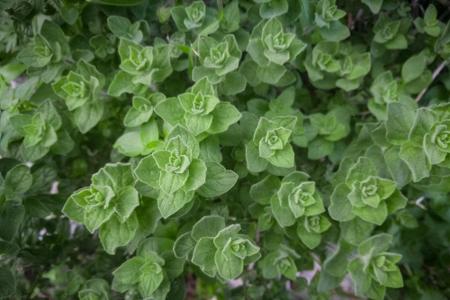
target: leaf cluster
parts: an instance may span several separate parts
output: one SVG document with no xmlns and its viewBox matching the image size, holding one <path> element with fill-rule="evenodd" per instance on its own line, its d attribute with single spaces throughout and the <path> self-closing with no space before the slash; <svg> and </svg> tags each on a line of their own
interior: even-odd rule
<svg viewBox="0 0 450 300">
<path fill-rule="evenodd" d="M 293 299 L 305 294 L 310 299 L 358 298 L 371 299 L 450 299 L 449 278 L 450 194 L 450 74 L 447 68 L 450 55 L 449 1 L 335 0 L 225 0 L 221 1 L 103 0 L 8 0 L 0 2 L 0 299 L 80 299 L 84 300 L 141 299 Z"/>
</svg>

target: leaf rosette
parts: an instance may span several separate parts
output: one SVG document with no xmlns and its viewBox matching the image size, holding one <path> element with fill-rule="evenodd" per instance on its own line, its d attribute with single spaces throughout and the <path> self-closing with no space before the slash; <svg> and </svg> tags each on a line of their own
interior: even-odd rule
<svg viewBox="0 0 450 300">
<path fill-rule="evenodd" d="M 148 97 L 138 96 L 134 96 L 132 100 L 132 105 L 125 115 L 123 122 L 126 127 L 134 127 L 139 126 L 149 121 L 153 114 L 155 105 L 166 98 L 162 93 L 153 93 Z"/>
<path fill-rule="evenodd" d="M 92 233 L 114 217 L 118 219 L 122 224 L 131 218 L 134 210 L 139 204 L 139 195 L 137 191 L 134 187 L 135 181 L 129 164 L 118 163 L 116 164 L 108 164 L 92 176 L 92 182 L 90 186 L 81 189 L 73 193 L 69 198 L 64 206 L 63 211 L 69 218 L 85 225 L 88 230 Z"/>
<path fill-rule="evenodd" d="M 375 35 L 373 41 L 377 46 L 381 46 L 386 49 L 393 50 L 405 49 L 408 45 L 408 41 L 405 34 L 409 26 L 408 22 L 401 19 L 399 20 L 392 20 L 384 16 L 380 16 L 375 24 L 373 28 Z"/>
<path fill-rule="evenodd" d="M 170 133 L 167 137 L 161 149 L 154 152 L 140 161 L 135 170 L 135 173 L 139 180 L 146 184 L 153 189 L 157 191 L 158 197 L 158 207 L 163 217 L 166 218 L 179 210 L 186 204 L 192 201 L 195 191 L 201 187 L 205 182 L 207 169 L 205 162 L 199 158 L 200 151 L 198 142 L 192 134 L 183 127 L 177 126 Z"/>
<path fill-rule="evenodd" d="M 335 0 L 319 0 L 316 6 L 315 19 L 315 23 L 320 27 L 330 27 L 330 23 L 342 19 L 346 14 L 346 12 L 338 8 Z"/>
<path fill-rule="evenodd" d="M 84 77 L 80 74 L 72 71 L 70 71 L 68 75 L 64 77 L 54 85 L 55 92 L 62 98 L 64 99 L 69 110 L 72 111 L 82 106 L 91 99 L 95 99 L 99 94 L 101 90 L 100 82 L 97 78 L 93 76 L 89 76 L 89 78 Z"/>
<path fill-rule="evenodd" d="M 22 49 L 17 58 L 17 59 L 25 64 L 29 65 L 30 67 L 41 68 L 49 64 L 53 58 L 55 56 L 57 57 L 58 55 L 54 55 L 53 51 L 50 45 L 45 38 L 40 35 L 37 35 L 32 39 L 26 47 Z"/>
<path fill-rule="evenodd" d="M 279 278 L 282 276 L 292 280 L 295 280 L 298 269 L 295 260 L 301 257 L 293 250 L 283 245 L 279 249 L 270 252 L 263 256 L 263 258 L 258 262 L 258 266 L 261 268 L 263 277 L 268 279 L 272 279 Z"/>
<path fill-rule="evenodd" d="M 194 29 L 201 27 L 205 18 L 206 12 L 206 7 L 203 1 L 194 1 L 193 3 L 187 6 L 177 6 L 172 9 L 171 13 L 176 25 L 180 31 L 186 31 Z"/>
<path fill-rule="evenodd" d="M 290 168 L 294 167 L 294 151 L 292 145 L 290 144 L 291 136 L 297 121 L 297 117 L 293 116 L 278 116 L 270 119 L 265 117 L 260 118 L 251 142 L 247 143 L 246 148 L 246 155 L 247 165 L 250 171 L 258 172 L 265 169 L 269 163 L 275 167 L 284 168 Z M 253 155 L 257 153 L 256 157 Z"/>
<path fill-rule="evenodd" d="M 278 18 L 271 18 L 268 20 L 264 20 L 254 27 L 249 40 L 246 50 L 249 55 L 241 66 L 241 70 L 245 75 L 248 82 L 253 86 L 261 82 L 279 86 L 285 86 L 291 83 L 295 80 L 295 74 L 287 68 L 287 64 L 293 63 L 300 53 L 306 49 L 307 45 L 296 37 L 294 33 L 285 31 L 283 24 Z"/>
<path fill-rule="evenodd" d="M 205 216 L 195 224 L 190 234 L 193 239 L 195 244 L 192 254 L 192 263 L 200 267 L 208 276 L 213 277 L 217 275 L 226 280 L 231 280 L 237 278 L 243 271 L 244 265 L 255 261 L 260 258 L 259 247 L 252 242 L 246 235 L 240 234 L 241 226 L 237 224 L 230 225 L 226 227 L 223 218 L 218 216 Z M 200 228 L 200 225 L 209 226 L 208 228 Z"/>
<path fill-rule="evenodd" d="M 103 115 L 104 108 L 104 104 L 101 100 L 102 96 L 102 89 L 105 84 L 105 80 L 104 75 L 99 72 L 94 65 L 88 63 L 82 59 L 77 64 L 75 70 L 71 71 L 65 76 L 62 77 L 52 85 L 54 92 L 65 101 L 67 108 L 73 113 L 75 122 L 80 131 L 83 133 L 87 132 L 99 122 Z"/>
<path fill-rule="evenodd" d="M 367 157 L 361 157 L 349 170 L 345 182 L 337 185 L 331 197 L 331 204 L 329 207 L 329 211 L 332 218 L 339 221 L 348 221 L 352 219 L 356 216 L 369 223 L 380 225 L 385 221 L 389 213 L 392 213 L 406 205 L 406 199 L 397 188 L 396 183 L 389 179 L 379 177 L 377 170 L 372 162 Z"/>
<path fill-rule="evenodd" d="M 288 12 L 289 6 L 289 2 L 286 0 L 252 0 L 256 3 L 259 4 L 259 14 L 262 18 L 267 19 L 268 19 L 282 15 Z"/>
<path fill-rule="evenodd" d="M 125 292 L 129 290 L 137 290 L 142 297 L 147 298 L 151 297 L 159 288 L 163 288 L 163 281 L 166 276 L 163 268 L 165 264 L 165 260 L 156 253 L 152 251 L 147 251 L 126 261 L 113 272 L 114 277 L 112 285 L 113 289 L 120 292 Z"/>
<path fill-rule="evenodd" d="M 181 32 L 192 32 L 199 35 L 207 35 L 215 32 L 219 27 L 219 22 L 216 18 L 216 10 L 206 6 L 203 1 L 194 1 L 189 5 L 181 5 L 172 7 L 170 12 L 173 20 L 177 28 Z"/>
<path fill-rule="evenodd" d="M 442 32 L 443 28 L 443 24 L 438 18 L 438 12 L 436 7 L 432 4 L 430 4 L 425 11 L 423 18 L 418 18 L 414 20 L 414 23 L 419 32 L 428 34 L 429 35 L 433 37 L 437 37 Z"/>
<path fill-rule="evenodd" d="M 352 280 L 355 285 L 355 291 L 357 295 L 366 295 L 372 298 L 378 298 L 384 296 L 386 288 L 399 288 L 403 286 L 403 279 L 399 268 L 397 264 L 403 257 L 399 254 L 387 251 L 392 241 L 392 235 L 382 233 L 373 236 L 360 243 L 358 247 L 358 256 L 350 262 L 348 267 Z"/>
<path fill-rule="evenodd" d="M 58 135 L 61 135 L 63 130 L 61 129 L 62 121 L 58 112 L 50 101 L 45 101 L 38 107 L 34 111 L 25 113 L 13 113 L 9 116 L 12 126 L 17 132 L 19 136 L 23 138 L 20 148 L 20 154 L 24 159 L 32 161 L 38 160 L 48 153 L 51 149 L 51 147 L 56 146 L 58 142 Z M 70 150 L 70 144 L 68 148 Z"/>
<path fill-rule="evenodd" d="M 450 119 L 445 119 L 447 120 L 438 121 L 432 126 L 430 132 L 425 134 L 423 142 L 424 149 L 429 159 L 431 164 L 438 164 L 444 162 L 450 152 Z"/>
<path fill-rule="evenodd" d="M 17 55 L 17 60 L 30 68 L 46 68 L 50 72 L 44 77 L 48 77 L 43 81 L 52 82 L 62 69 L 59 63 L 66 58 L 70 58 L 70 49 L 68 44 L 68 40 L 60 26 L 49 20 L 45 20 L 35 29 L 37 32 L 20 51 Z"/>
<path fill-rule="evenodd" d="M 269 67 L 270 64 L 283 65 L 288 62 L 292 61 L 306 48 L 306 44 L 297 38 L 294 33 L 285 32 L 283 25 L 278 19 L 274 18 L 267 21 L 263 21 L 256 26 L 253 30 L 248 44 L 247 51 L 255 62 L 262 67 Z"/>
<path fill-rule="evenodd" d="M 241 50 L 240 50 L 234 35 L 228 34 L 223 37 L 220 42 L 208 36 L 199 36 L 193 46 L 194 51 L 198 56 L 200 65 L 194 67 L 192 75 L 193 80 L 196 81 L 200 80 L 206 76 L 211 83 L 216 84 L 225 80 L 230 80 L 228 75 L 232 72 L 235 74 L 238 67 L 241 56 Z"/>
<path fill-rule="evenodd" d="M 391 71 L 385 71 L 376 76 L 370 88 L 370 91 L 373 97 L 373 98 L 369 100 L 368 107 L 371 112 L 379 119 L 382 120 L 386 119 L 387 109 L 387 104 L 389 103 L 398 102 L 403 96 L 401 89 L 398 82 L 394 77 Z"/>
<path fill-rule="evenodd" d="M 357 45 L 327 41 L 321 41 L 312 50 L 308 52 L 304 65 L 313 84 L 320 88 L 328 89 L 338 87 L 346 91 L 354 90 L 360 86 L 364 77 L 368 74 L 371 68 L 371 57 L 369 52 L 364 52 L 364 48 Z"/>
<path fill-rule="evenodd" d="M 322 234 L 328 230 L 331 226 L 331 222 L 329 221 L 327 217 L 322 214 L 319 215 L 307 216 L 301 218 L 297 225 L 297 234 L 300 239 L 309 249 L 313 249 L 317 247 L 320 243 L 322 239 Z"/>
<path fill-rule="evenodd" d="M 320 0 L 315 3 L 314 18 L 314 25 L 317 26 L 317 32 L 324 40 L 334 42 L 338 42 L 344 40 L 350 36 L 350 30 L 346 25 L 342 24 L 340 20 L 346 15 L 345 11 L 338 8 L 336 4 L 336 0 Z"/>
<path fill-rule="evenodd" d="M 325 114 L 319 113 L 315 113 L 308 116 L 309 123 L 305 124 L 308 142 L 308 159 L 319 159 L 332 154 L 336 147 L 336 143 L 345 138 L 350 132 L 350 113 L 344 108 L 336 108 L 329 111 Z"/>
<path fill-rule="evenodd" d="M 188 179 L 190 174 L 189 170 L 192 164 L 193 166 L 197 165 L 201 165 L 200 169 L 206 172 L 206 167 L 202 161 L 197 159 L 199 154 L 198 151 L 193 150 L 188 143 L 196 139 L 193 137 L 187 137 L 191 140 L 188 142 L 185 137 L 189 133 L 184 133 L 184 135 L 177 135 L 169 138 L 166 142 L 165 149 L 153 153 L 152 155 L 160 171 L 160 182 L 161 190 L 167 193 L 173 193 L 183 187 Z M 179 129 L 175 127 L 174 131 L 178 131 Z"/>
<path fill-rule="evenodd" d="M 172 126 L 181 125 L 187 128 L 196 136 L 202 137 L 208 134 L 215 134 L 226 131 L 229 127 L 240 119 L 241 115 L 237 109 L 229 102 L 221 101 L 217 98 L 217 93 L 214 87 L 206 77 L 198 81 L 189 89 L 185 93 L 178 95 L 178 97 L 172 97 L 160 102 L 155 109 L 156 113 Z"/>
<path fill-rule="evenodd" d="M 448 153 L 450 152 L 450 120 L 445 120 L 445 121 L 438 124 L 434 126 L 435 127 L 431 130 L 433 131 L 430 137 L 429 138 L 431 143 L 432 143 L 438 147 L 441 152 Z"/>
<path fill-rule="evenodd" d="M 122 91 L 132 91 L 140 85 L 150 85 L 156 82 L 160 82 L 167 78 L 172 72 L 172 68 L 170 60 L 170 46 L 167 44 L 160 44 L 152 46 L 143 46 L 133 41 L 121 37 L 119 44 L 118 51 L 121 61 L 119 68 L 123 71 L 117 73 L 110 86 L 110 94 L 116 95 L 116 90 L 119 90 L 118 94 L 120 95 Z M 132 87 L 123 87 L 121 85 L 130 84 L 123 81 L 129 80 L 136 86 Z"/>
<path fill-rule="evenodd" d="M 398 288 L 402 286 L 398 284 L 399 279 L 401 279 L 401 274 L 399 269 L 396 264 L 400 261 L 402 256 L 400 254 L 385 252 L 383 252 L 373 257 L 369 265 L 370 274 L 373 280 L 375 280 L 380 284 L 384 286 L 394 288 Z"/>
<path fill-rule="evenodd" d="M 325 211 L 322 200 L 322 197 L 316 189 L 315 182 L 308 180 L 309 176 L 303 172 L 295 171 L 284 177 L 281 183 L 280 189 L 278 190 L 277 195 L 281 207 L 289 208 L 295 219 L 305 216 L 310 216 L 319 214 Z"/>
</svg>

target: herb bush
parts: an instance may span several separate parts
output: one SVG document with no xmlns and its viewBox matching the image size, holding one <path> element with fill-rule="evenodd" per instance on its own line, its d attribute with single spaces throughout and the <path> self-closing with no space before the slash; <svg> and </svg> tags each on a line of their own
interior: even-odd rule
<svg viewBox="0 0 450 300">
<path fill-rule="evenodd" d="M 446 68 L 450 53 L 449 1 L 336 0 L 223 0 L 214 1 L 76 0 L 8 0 L 0 2 L 0 298 L 7 299 L 292 299 L 448 299 L 450 295 L 450 207 L 448 197 L 450 190 L 450 74 Z"/>
</svg>

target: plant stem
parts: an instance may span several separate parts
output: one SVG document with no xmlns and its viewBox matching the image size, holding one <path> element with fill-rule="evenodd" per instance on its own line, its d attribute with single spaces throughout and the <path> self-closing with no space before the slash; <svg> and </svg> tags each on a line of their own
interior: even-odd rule
<svg viewBox="0 0 450 300">
<path fill-rule="evenodd" d="M 432 82 L 433 82 L 444 68 L 448 65 L 448 61 L 444 61 L 440 63 L 433 72 L 432 77 Z M 422 90 L 416 98 L 415 101 L 418 102 L 420 101 L 427 91 L 431 83 L 429 85 Z"/>
</svg>

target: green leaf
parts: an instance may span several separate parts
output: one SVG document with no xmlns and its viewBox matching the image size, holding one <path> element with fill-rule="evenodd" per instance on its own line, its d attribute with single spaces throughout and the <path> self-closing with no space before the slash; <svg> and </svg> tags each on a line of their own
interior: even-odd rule
<svg viewBox="0 0 450 300">
<path fill-rule="evenodd" d="M 406 84 L 407 83 L 410 82 L 415 79 L 421 76 L 425 70 L 425 69 L 427 65 L 427 58 L 423 53 L 419 53 L 421 54 L 411 56 L 403 65 L 401 70 L 402 78 Z"/>
<path fill-rule="evenodd" d="M 346 222 L 340 223 L 341 232 L 343 239 L 353 245 L 358 245 L 364 240 L 369 237 L 374 227 L 374 225 L 363 220 L 359 218 L 354 218 L 353 220 Z"/>
<path fill-rule="evenodd" d="M 132 92 L 135 88 L 133 84 L 130 87 L 130 82 L 132 82 L 133 77 L 132 75 L 125 72 L 126 71 L 119 70 L 114 76 L 108 88 L 108 93 L 110 96 L 117 97 L 121 96 L 123 93 Z"/>
<path fill-rule="evenodd" d="M 210 216 L 206 216 L 202 217 L 199 221 L 195 223 L 192 229 L 191 235 L 193 239 L 197 241 L 203 237 L 215 237 L 219 231 L 225 228 L 225 220 L 223 217 L 216 215 L 212 215 Z"/>
<path fill-rule="evenodd" d="M 176 258 L 187 258 L 193 250 L 196 244 L 196 240 L 192 239 L 191 232 L 185 232 L 176 239 L 174 243 L 173 250 L 174 254 Z"/>
<path fill-rule="evenodd" d="M 93 103 L 89 103 L 85 105 L 81 106 L 81 107 L 74 111 L 73 118 L 74 118 L 74 122 L 80 131 L 82 133 L 86 133 L 91 130 L 95 126 L 96 126 L 103 116 L 104 108 L 104 104 L 101 102 L 95 102 Z"/>
<path fill-rule="evenodd" d="M 371 255 L 371 256 L 388 250 L 391 244 L 393 239 L 392 235 L 383 233 L 381 233 L 373 236 L 362 242 L 358 247 L 358 251 L 359 255 L 363 256 L 367 255 Z"/>
<path fill-rule="evenodd" d="M 211 126 L 212 120 L 213 122 L 213 117 L 210 115 L 202 116 L 190 115 L 186 114 L 185 116 L 185 120 L 186 126 L 194 135 L 198 135 L 208 130 Z"/>
<path fill-rule="evenodd" d="M 194 191 L 200 188 L 204 185 L 206 181 L 207 171 L 207 166 L 203 161 L 198 159 L 194 159 L 189 167 L 189 176 L 185 184 L 184 189 L 187 191 Z"/>
<path fill-rule="evenodd" d="M 0 298 L 5 298 L 3 299 L 11 298 L 15 297 L 16 291 L 16 279 L 15 277 L 9 268 L 5 267 L 0 267 Z"/>
<path fill-rule="evenodd" d="M 422 147 L 419 147 L 414 144 L 410 142 L 407 142 L 402 145 L 400 149 L 400 153 L 399 155 L 401 159 L 405 162 L 411 172 L 413 182 L 417 182 L 429 176 L 431 167 Z"/>
<path fill-rule="evenodd" d="M 217 197 L 225 193 L 231 189 L 236 183 L 238 179 L 238 175 L 234 172 L 230 170 L 225 169 L 220 163 L 210 162 L 206 164 L 207 168 L 206 177 L 206 181 L 204 185 L 199 188 L 198 192 L 201 196 L 209 198 Z"/>
<path fill-rule="evenodd" d="M 45 20 L 42 25 L 41 29 L 41 33 L 49 42 L 53 50 L 60 48 L 60 55 L 68 55 L 70 52 L 68 41 L 67 37 L 66 37 L 64 32 L 60 26 L 54 22 L 49 20 Z"/>
<path fill-rule="evenodd" d="M 344 222 L 352 220 L 354 217 L 351 204 L 347 197 L 350 192 L 349 188 L 344 184 L 342 183 L 335 187 L 330 199 L 331 200 L 330 205 L 328 208 L 328 212 L 333 219 L 340 222 Z"/>
<path fill-rule="evenodd" d="M 279 65 L 272 63 L 268 65 L 263 67 L 262 66 L 258 66 L 257 71 L 257 78 L 261 81 L 265 83 L 275 85 L 279 83 L 282 78 L 285 74 L 287 70 L 284 66 Z"/>
<path fill-rule="evenodd" d="M 15 202 L 5 202 L 0 209 L 0 239 L 7 241 L 11 241 L 19 233 L 19 229 L 22 224 L 24 220 L 25 214 L 25 208 L 21 205 Z"/>
<path fill-rule="evenodd" d="M 120 292 L 124 292 L 132 287 L 139 282 L 139 276 L 136 275 L 138 271 L 145 261 L 143 257 L 136 256 L 126 261 L 117 268 L 113 273 L 114 277 L 112 285 L 113 290 Z"/>
<path fill-rule="evenodd" d="M 130 24 L 132 23 L 126 18 L 118 16 L 109 16 L 107 19 L 107 24 L 109 29 L 116 37 L 121 38 L 127 38 L 131 40 L 134 40 L 138 42 L 142 39 L 142 34 L 139 30 L 139 23 Z"/>
<path fill-rule="evenodd" d="M 139 196 L 138 192 L 135 188 L 131 186 L 127 186 L 120 191 L 116 198 L 115 212 L 116 212 L 118 216 L 120 221 L 123 222 L 127 220 L 130 216 L 136 207 L 139 206 Z"/>
<path fill-rule="evenodd" d="M 349 265 L 349 270 L 352 281 L 354 285 L 355 293 L 358 295 L 365 295 L 368 291 L 370 289 L 371 281 L 370 277 L 363 271 L 364 267 L 363 263 L 359 260 L 353 260 Z"/>
<path fill-rule="evenodd" d="M 261 204 L 270 204 L 271 197 L 279 190 L 280 182 L 278 178 L 274 176 L 268 175 L 262 180 L 257 183 L 253 184 L 250 189 L 250 195 L 253 200 Z"/>
<path fill-rule="evenodd" d="M 84 209 L 83 214 L 83 224 L 85 225 L 89 232 L 93 233 L 96 230 L 102 225 L 106 222 L 112 218 L 114 212 L 113 208 L 106 209 L 98 208 L 99 207 L 91 209 L 88 210 Z"/>
<path fill-rule="evenodd" d="M 215 246 L 219 249 L 223 249 L 229 241 L 229 240 L 237 235 L 241 229 L 241 228 L 240 224 L 233 224 L 226 227 L 219 231 L 219 233 L 215 236 L 214 241 Z"/>
<path fill-rule="evenodd" d="M 214 257 L 216 252 L 216 248 L 213 241 L 213 238 L 209 237 L 201 237 L 197 242 L 193 251 L 192 258 L 191 260 L 193 264 L 199 267 L 207 276 L 214 277 L 216 274 L 217 270 Z"/>
<path fill-rule="evenodd" d="M 177 212 L 193 199 L 194 193 L 192 192 L 186 192 L 182 190 L 179 190 L 174 193 L 166 193 L 162 191 L 160 193 L 157 200 L 158 202 L 158 208 L 163 218 L 167 218 Z"/>
<path fill-rule="evenodd" d="M 359 157 L 356 163 L 350 168 L 346 177 L 345 181 L 348 187 L 352 187 L 353 183 L 357 182 L 361 182 L 365 180 L 367 178 L 371 176 L 377 176 L 378 172 L 372 160 L 367 157 Z"/>
<path fill-rule="evenodd" d="M 223 95 L 236 95 L 244 91 L 246 87 L 247 83 L 247 81 L 244 75 L 237 71 L 235 71 L 226 75 L 224 80 L 219 84 L 219 89 Z"/>
<path fill-rule="evenodd" d="M 186 171 L 182 173 L 177 173 L 165 171 L 161 171 L 160 174 L 159 184 L 161 191 L 167 194 L 171 194 L 175 193 L 181 189 L 186 183 L 189 177 L 189 171 Z"/>
<path fill-rule="evenodd" d="M 278 223 L 281 227 L 288 227 L 293 225 L 296 221 L 296 220 L 289 207 L 282 207 L 279 198 L 275 195 L 273 195 L 271 199 L 271 209 L 274 216 Z"/>
<path fill-rule="evenodd" d="M 63 213 L 68 217 L 73 220 L 77 222 L 82 223 L 84 222 L 84 211 L 83 207 L 78 204 L 81 201 L 77 199 L 77 198 L 89 193 L 89 188 L 83 188 L 77 192 L 73 193 L 67 200 L 62 210 Z"/>
<path fill-rule="evenodd" d="M 247 169 L 251 172 L 258 173 L 263 171 L 267 168 L 268 164 L 268 161 L 263 159 L 259 157 L 258 148 L 251 142 L 250 142 L 245 145 L 245 153 Z"/>
<path fill-rule="evenodd" d="M 389 103 L 387 110 L 388 114 L 386 123 L 386 136 L 389 142 L 393 144 L 398 145 L 403 143 L 408 140 L 409 134 L 413 126 L 416 114 L 415 110 L 417 105 L 413 102 L 405 101 L 399 102 Z"/>
<path fill-rule="evenodd" d="M 239 3 L 238 1 L 231 1 L 229 4 L 224 7 L 223 14 L 223 18 L 221 21 L 221 28 L 227 32 L 231 32 L 235 31 L 239 29 L 240 18 Z"/>
<path fill-rule="evenodd" d="M 113 255 L 118 247 L 126 246 L 134 237 L 138 228 L 138 220 L 135 214 L 132 214 L 126 221 L 122 223 L 118 217 L 114 216 L 107 222 L 102 225 L 99 230 L 99 235 L 100 241 L 105 251 L 109 254 Z"/>
<path fill-rule="evenodd" d="M 312 160 L 315 160 L 320 159 L 331 154 L 334 148 L 334 143 L 321 138 L 317 138 L 308 144 L 308 158 Z"/>
<path fill-rule="evenodd" d="M 199 156 L 200 150 L 199 144 L 196 138 L 188 130 L 181 126 L 175 126 L 167 137 L 167 142 L 172 141 L 175 137 L 175 139 L 179 139 L 181 140 L 183 144 L 182 149 L 183 147 L 182 151 L 186 151 L 189 157 L 196 158 Z M 169 148 L 173 145 L 170 143 L 168 143 L 167 147 L 170 147 L 166 150 L 173 150 Z"/>
<path fill-rule="evenodd" d="M 219 275 L 226 280 L 231 280 L 236 278 L 242 273 L 243 269 L 243 260 L 229 253 L 220 251 L 216 251 L 214 257 L 215 264 Z"/>
<path fill-rule="evenodd" d="M 212 113 L 213 117 L 212 123 L 208 130 L 209 133 L 215 134 L 220 133 L 225 131 L 233 124 L 239 121 L 241 117 L 241 113 L 230 103 L 226 102 L 220 102 L 216 107 Z"/>
<path fill-rule="evenodd" d="M 16 200 L 20 201 L 20 198 L 24 193 L 28 191 L 31 186 L 33 182 L 33 178 L 31 174 L 30 170 L 27 166 L 23 165 L 18 165 L 8 171 L 3 182 L 4 188 L 3 192 L 8 200 Z"/>
<path fill-rule="evenodd" d="M 279 16 L 285 14 L 288 10 L 289 5 L 287 0 L 276 0 L 268 2 L 263 2 L 260 6 L 259 13 L 262 18 L 268 19 Z"/>
<path fill-rule="evenodd" d="M 311 232 L 307 231 L 303 225 L 304 224 L 299 223 L 297 227 L 297 234 L 300 239 L 309 249 L 313 249 L 315 248 L 320 244 L 321 240 L 321 235 L 318 233 Z"/>
<path fill-rule="evenodd" d="M 386 198 L 387 209 L 388 207 L 388 212 L 391 213 L 396 212 L 396 211 L 405 207 L 408 201 L 408 199 L 398 190 L 396 190 L 387 200 Z"/>
<path fill-rule="evenodd" d="M 329 23 L 329 28 L 325 27 L 320 28 L 319 31 L 323 38 L 328 41 L 334 42 L 338 42 L 346 39 L 350 36 L 350 32 L 349 28 L 340 22 L 339 21 L 336 21 Z"/>
<path fill-rule="evenodd" d="M 144 265 L 145 266 L 141 266 L 138 287 L 140 294 L 144 297 L 149 297 L 154 294 L 154 293 L 161 284 L 164 278 L 161 270 L 157 273 L 155 273 L 154 266 L 150 265 Z"/>
<path fill-rule="evenodd" d="M 144 158 L 139 162 L 134 171 L 135 174 L 138 179 L 139 180 L 144 183 L 155 189 L 159 189 L 159 182 L 160 172 L 156 163 L 153 157 L 151 155 Z"/>
<path fill-rule="evenodd" d="M 369 8 L 373 14 L 378 14 L 380 11 L 383 4 L 383 0 L 362 0 L 362 3 L 366 4 Z"/>
<path fill-rule="evenodd" d="M 397 147 L 391 147 L 384 152 L 384 159 L 386 163 L 389 172 L 391 176 L 396 182 L 399 188 L 405 186 L 411 179 L 411 174 L 408 167 L 406 163 L 400 159 L 400 149 Z"/>
<path fill-rule="evenodd" d="M 386 219 L 388 215 L 388 211 L 387 206 L 385 202 L 381 202 L 376 208 L 368 206 L 360 208 L 358 207 L 354 207 L 352 208 L 352 212 L 357 216 L 366 221 L 377 225 L 381 225 Z"/>
<path fill-rule="evenodd" d="M 156 148 L 159 143 L 159 133 L 157 124 L 154 120 L 148 123 L 139 127 L 127 130 L 124 134 L 117 139 L 114 146 L 119 152 L 127 156 L 134 157 L 142 154 L 146 154 Z"/>
<path fill-rule="evenodd" d="M 326 260 L 324 261 L 323 270 L 333 276 L 340 278 L 345 275 L 348 263 L 348 259 L 351 254 L 353 250 L 353 246 L 343 240 L 339 240 L 339 242 L 335 251 L 331 255 L 327 256 Z"/>
<path fill-rule="evenodd" d="M 281 273 L 279 269 L 276 264 L 272 263 L 281 255 L 276 251 L 274 251 L 264 256 L 264 257 L 259 263 L 260 268 L 261 266 L 262 272 L 262 276 L 267 279 L 273 279 L 279 277 Z"/>
<path fill-rule="evenodd" d="M 202 141 L 200 145 L 200 159 L 201 159 L 205 162 L 214 162 L 219 163 L 221 162 L 223 158 L 220 147 L 219 140 L 217 137 L 212 136 Z"/>
<path fill-rule="evenodd" d="M 282 150 L 276 151 L 273 155 L 266 159 L 271 163 L 271 164 L 277 167 L 284 168 L 291 168 L 295 166 L 295 155 L 293 149 L 293 147 L 289 144 L 288 143 Z"/>
</svg>

